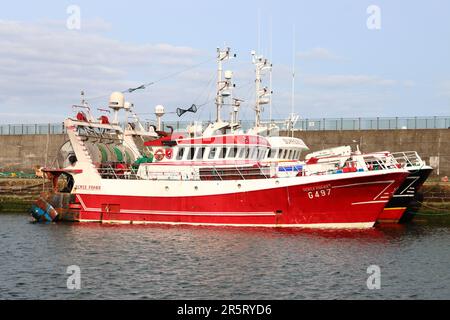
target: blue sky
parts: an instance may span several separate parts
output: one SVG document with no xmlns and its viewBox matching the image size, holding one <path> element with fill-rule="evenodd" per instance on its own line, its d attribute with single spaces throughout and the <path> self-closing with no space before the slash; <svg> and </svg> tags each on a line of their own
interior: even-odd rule
<svg viewBox="0 0 450 320">
<path fill-rule="evenodd" d="M 260 51 L 269 56 L 270 33 L 272 34 L 273 90 L 274 118 L 286 118 L 290 110 L 292 50 L 292 25 L 296 28 L 296 67 L 295 110 L 303 117 L 426 116 L 450 115 L 450 2 L 446 1 L 278 1 L 122 1 L 18 1 L 1 3 L 0 26 L 0 110 L 3 122 L 35 122 L 38 114 L 41 122 L 62 120 L 70 111 L 70 105 L 79 101 L 79 90 L 84 89 L 88 96 L 97 96 L 155 80 L 214 56 L 216 46 L 230 45 L 239 57 L 226 65 L 235 71 L 236 94 L 246 100 L 247 106 L 242 113 L 242 118 L 251 118 L 252 80 L 251 50 L 258 49 L 258 15 L 260 19 Z M 192 71 L 161 82 L 143 92 L 137 92 L 126 97 L 135 103 L 139 112 L 152 112 L 155 104 L 164 104 L 168 111 L 208 99 L 208 85 L 215 73 L 214 61 Z M 68 30 L 66 26 L 68 5 L 78 5 L 81 10 L 81 30 Z M 369 30 L 366 25 L 368 15 L 366 10 L 369 5 L 377 5 L 381 10 L 381 30 Z M 211 103 L 200 114 L 186 116 L 190 120 L 208 116 L 215 111 Z M 106 100 L 90 101 L 98 107 L 106 105 Z"/>
</svg>

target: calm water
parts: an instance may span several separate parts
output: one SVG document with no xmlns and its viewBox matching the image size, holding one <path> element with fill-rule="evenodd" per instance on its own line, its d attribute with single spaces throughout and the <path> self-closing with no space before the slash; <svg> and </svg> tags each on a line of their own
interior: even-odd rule
<svg viewBox="0 0 450 320">
<path fill-rule="evenodd" d="M 60 299 L 193 299 L 362 299 L 399 298 L 414 299 L 425 298 L 450 299 L 450 223 L 420 224 L 375 229 L 367 231 L 315 231 L 180 227 L 130 226 L 87 224 L 31 224 L 27 215 L 0 214 L 0 298 L 13 299 L 23 298 Z M 81 290 L 69 290 L 66 286 L 67 277 L 66 268 L 70 265 L 78 265 L 81 269 Z M 381 269 L 381 290 L 369 290 L 366 285 L 368 265 L 379 265 Z"/>
</svg>

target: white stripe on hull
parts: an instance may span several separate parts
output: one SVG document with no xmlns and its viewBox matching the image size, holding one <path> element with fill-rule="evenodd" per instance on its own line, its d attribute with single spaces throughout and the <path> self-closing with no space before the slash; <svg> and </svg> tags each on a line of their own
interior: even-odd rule
<svg viewBox="0 0 450 320">
<path fill-rule="evenodd" d="M 312 183 L 321 183 L 326 184 L 338 180 L 343 180 L 375 176 L 381 176 L 392 173 L 405 172 L 405 170 L 395 169 L 390 170 L 352 173 L 347 173 L 339 175 L 305 176 L 288 178 L 274 178 L 242 180 L 199 181 L 181 180 L 152 180 L 102 179 L 98 181 L 90 179 L 90 181 L 77 181 L 79 177 L 75 176 L 76 181 L 75 186 L 81 185 L 85 185 L 87 189 L 80 189 L 74 188 L 73 194 L 87 194 L 110 195 L 151 197 L 182 197 L 197 196 L 220 195 L 264 190 L 269 189 L 282 188 L 294 186 L 306 186 Z M 386 189 L 390 186 L 391 181 L 374 181 L 348 184 L 334 187 L 332 188 L 343 188 L 364 185 L 378 184 L 380 183 L 387 184 Z M 86 186 L 94 185 L 100 188 L 92 190 Z M 383 195 L 383 190 L 378 196 Z"/>
<path fill-rule="evenodd" d="M 366 204 L 381 203 L 386 203 L 389 201 L 387 200 L 375 200 L 377 201 L 373 201 L 359 202 L 355 202 L 351 204 L 353 205 L 359 205 Z"/>
<path fill-rule="evenodd" d="M 308 224 L 233 224 L 211 223 L 200 223 L 178 222 L 145 221 L 114 220 L 102 220 L 104 221 L 96 220 L 89 220 L 85 219 L 78 222 L 99 222 L 107 224 L 142 224 L 165 225 L 179 225 L 202 226 L 230 227 L 240 227 L 283 228 L 291 228 L 314 229 L 368 229 L 374 227 L 374 222 L 338 223 L 330 223 Z"/>
<path fill-rule="evenodd" d="M 153 215 L 168 215 L 191 216 L 207 216 L 211 217 L 220 216 L 245 216 L 243 217 L 252 216 L 275 216 L 277 213 L 267 212 L 199 212 L 177 211 L 157 211 L 135 210 L 128 210 L 124 209 L 120 210 L 119 214 L 130 214 Z M 86 208 L 85 211 L 94 212 L 101 212 L 101 209 L 91 208 Z"/>
</svg>

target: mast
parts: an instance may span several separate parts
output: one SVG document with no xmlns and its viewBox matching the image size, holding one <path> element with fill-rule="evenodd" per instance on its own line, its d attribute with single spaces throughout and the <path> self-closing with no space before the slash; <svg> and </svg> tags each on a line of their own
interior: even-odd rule
<svg viewBox="0 0 450 320">
<path fill-rule="evenodd" d="M 216 109 L 216 120 L 214 123 L 210 123 L 203 133 L 204 136 L 210 136 L 214 134 L 219 130 L 223 131 L 230 127 L 230 123 L 222 121 L 221 116 L 221 112 L 222 108 L 225 104 L 224 102 L 225 98 L 230 99 L 234 102 L 226 104 L 229 105 L 235 106 L 234 114 L 237 116 L 237 114 L 239 107 L 239 103 L 235 101 L 232 97 L 232 89 L 234 88 L 234 84 L 232 82 L 233 72 L 228 70 L 224 72 L 223 69 L 223 62 L 236 56 L 236 54 L 231 54 L 231 49 L 228 47 L 224 49 L 217 48 L 217 61 L 218 65 L 217 74 L 216 97 L 215 99 Z"/>
<path fill-rule="evenodd" d="M 231 78 L 232 74 L 229 70 L 225 72 L 225 79 L 223 79 L 223 61 L 230 59 L 232 57 L 236 57 L 236 54 L 231 55 L 231 50 L 228 46 L 226 49 L 222 50 L 219 48 L 217 48 L 217 60 L 218 64 L 217 79 L 216 104 L 216 122 L 221 122 L 221 110 L 224 103 L 224 97 L 227 97 L 231 95 L 231 89 L 233 86 L 231 82 Z"/>
<path fill-rule="evenodd" d="M 290 133 L 293 138 L 294 135 L 294 126 L 298 118 L 299 117 L 294 115 L 295 99 L 295 57 L 296 46 L 295 39 L 295 33 L 296 35 L 295 25 L 293 25 L 293 36 L 292 40 L 293 44 L 292 49 L 292 78 L 291 99 L 291 110 L 290 115 L 288 121 L 288 135 L 290 131 Z"/>
<path fill-rule="evenodd" d="M 255 77 L 256 75 L 255 82 L 256 95 L 255 108 L 255 128 L 261 127 L 261 121 L 262 105 L 270 103 L 272 91 L 267 87 L 262 87 L 262 74 L 266 71 L 272 69 L 272 65 L 269 60 L 263 57 L 262 55 L 258 56 L 255 51 L 252 51 L 252 61 L 255 66 Z"/>
<path fill-rule="evenodd" d="M 272 53 L 273 45 L 273 33 L 272 35 L 273 30 L 272 21 L 272 17 L 270 17 L 270 33 L 269 40 L 270 38 L 269 51 L 269 58 L 272 62 L 273 58 L 273 51 Z M 269 119 L 271 123 L 273 119 L 272 112 L 272 99 L 270 99 L 269 108 Z M 272 68 L 270 69 L 269 78 L 269 89 L 272 93 Z"/>
</svg>

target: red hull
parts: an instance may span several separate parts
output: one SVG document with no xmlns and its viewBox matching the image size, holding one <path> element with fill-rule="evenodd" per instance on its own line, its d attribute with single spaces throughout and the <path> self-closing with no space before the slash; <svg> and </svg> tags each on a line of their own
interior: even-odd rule
<svg viewBox="0 0 450 320">
<path fill-rule="evenodd" d="M 396 172 L 377 176 L 366 176 L 341 179 L 309 184 L 246 192 L 205 196 L 175 197 L 146 197 L 111 195 L 78 194 L 77 198 L 81 205 L 78 221 L 167 223 L 218 225 L 267 226 L 343 227 L 361 224 L 366 227 L 374 224 L 389 199 L 409 173 Z"/>
</svg>

